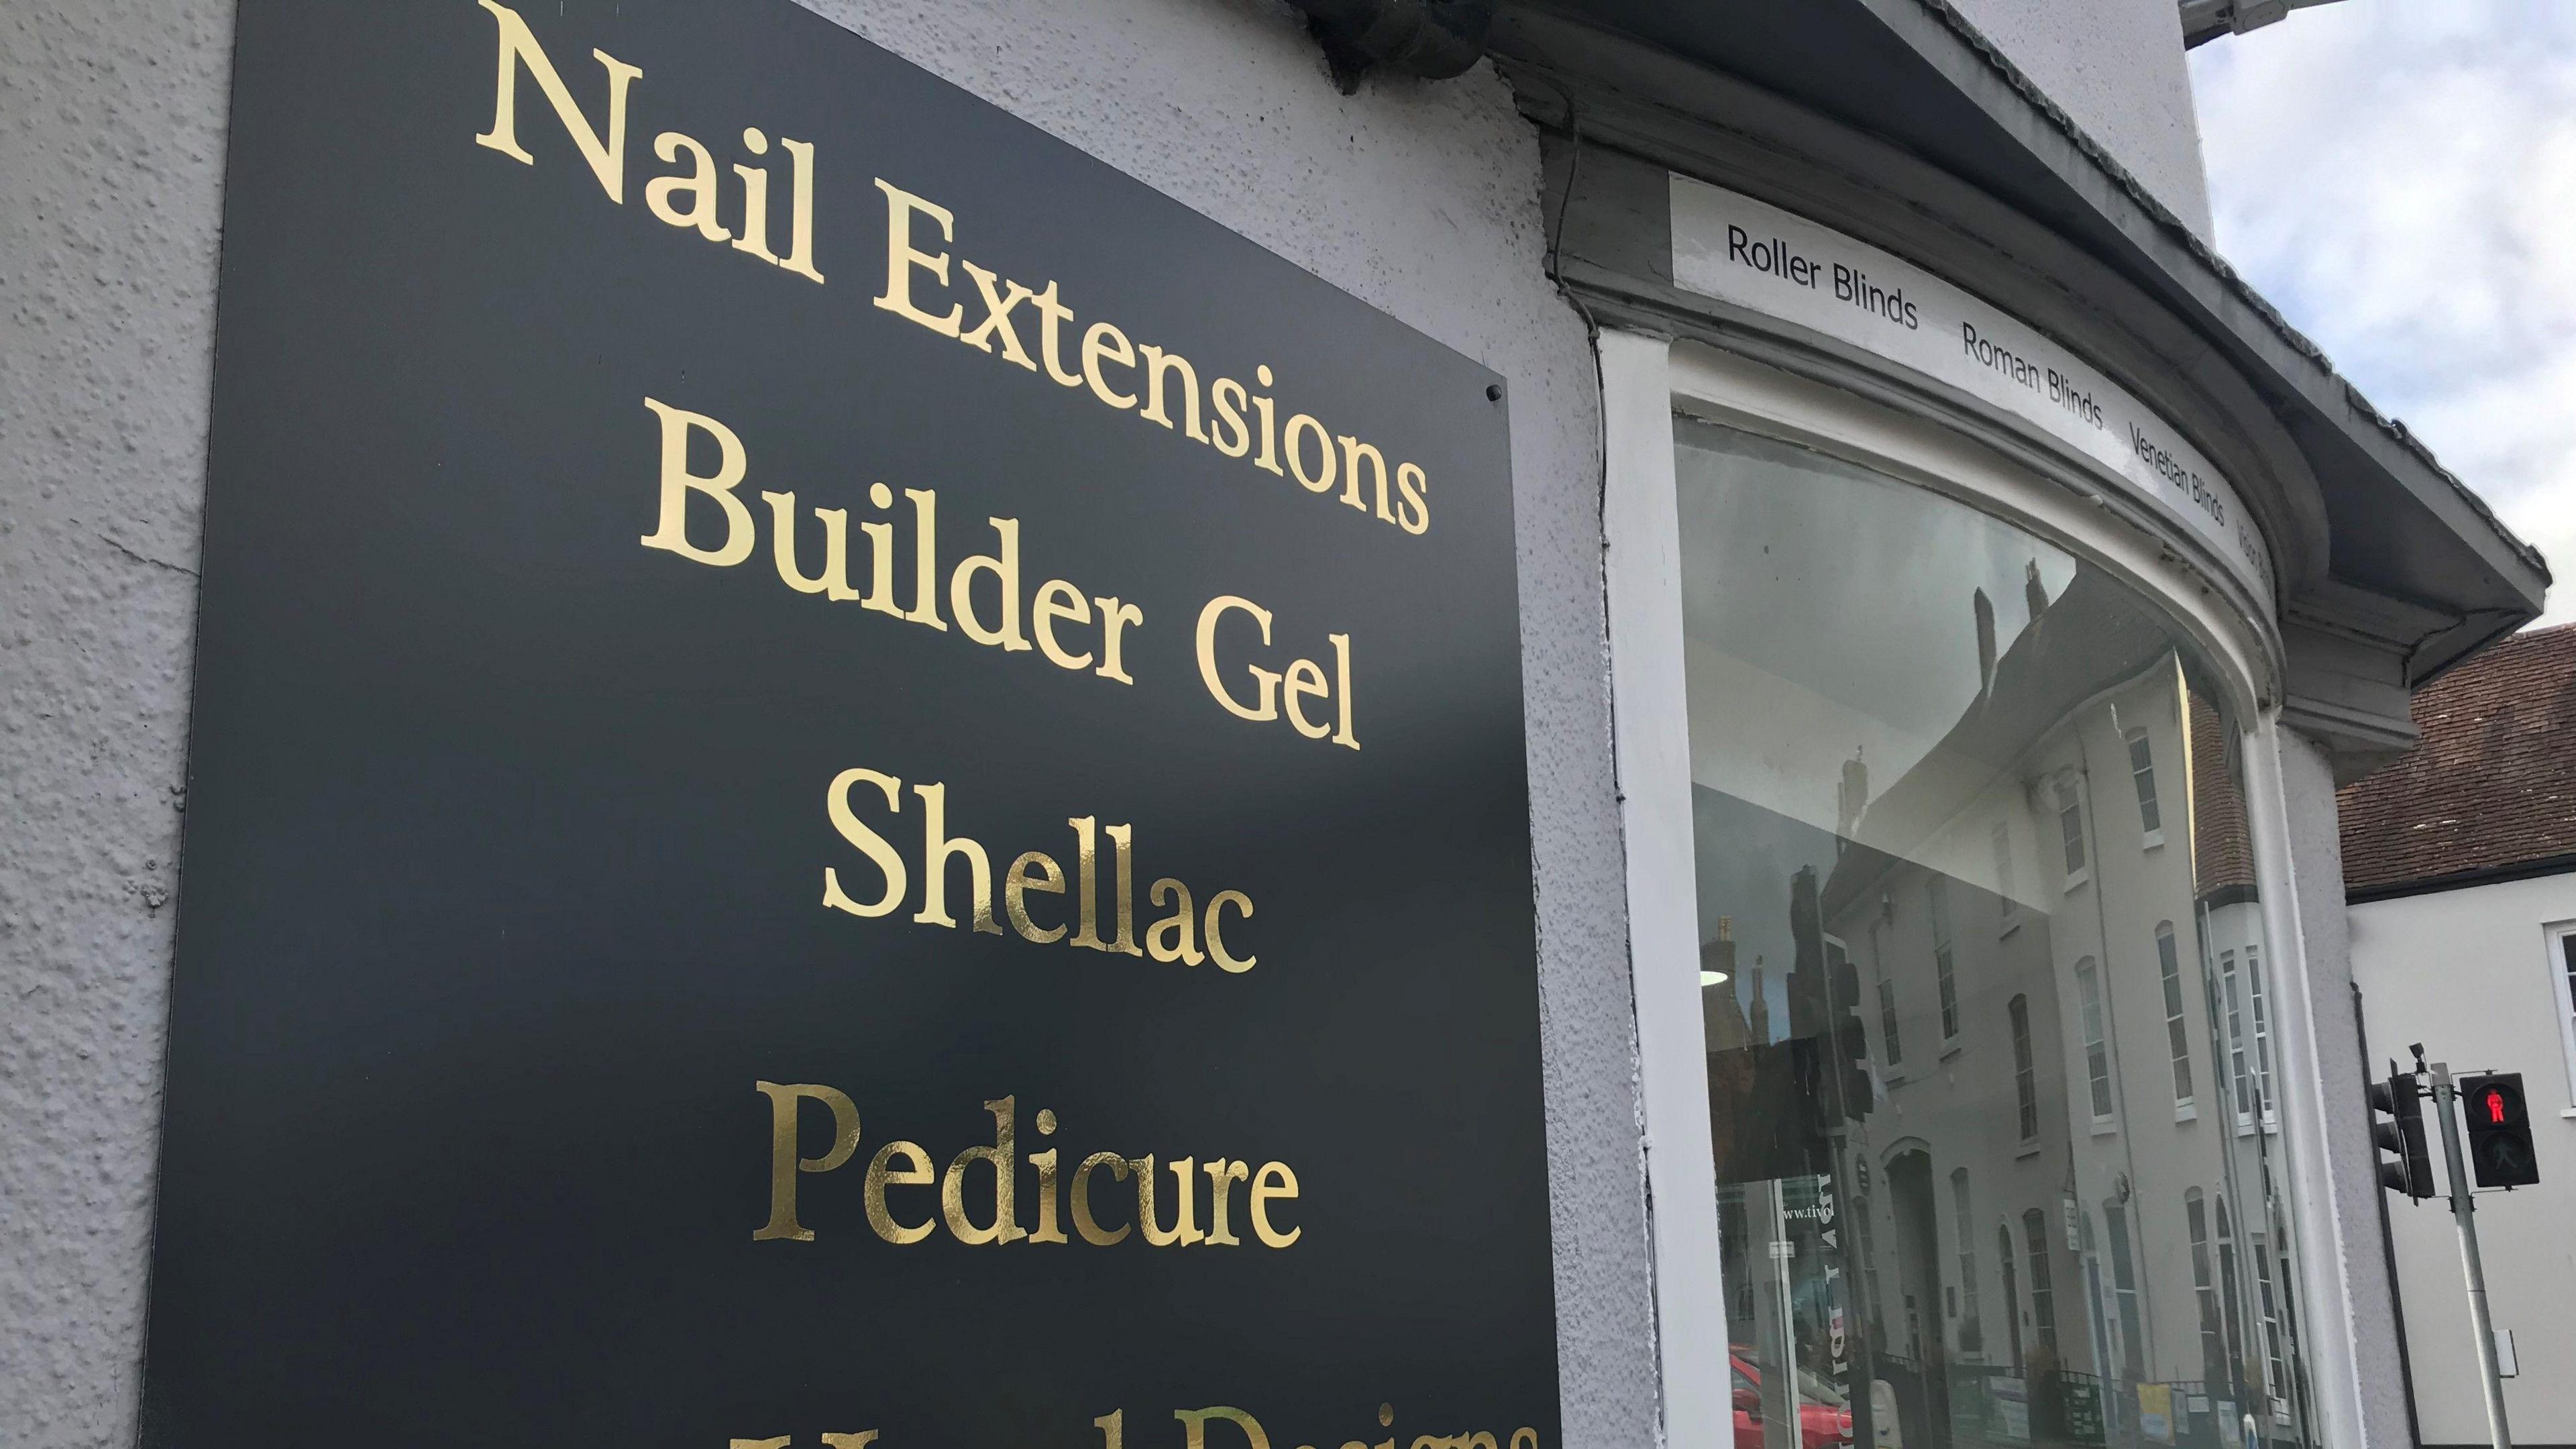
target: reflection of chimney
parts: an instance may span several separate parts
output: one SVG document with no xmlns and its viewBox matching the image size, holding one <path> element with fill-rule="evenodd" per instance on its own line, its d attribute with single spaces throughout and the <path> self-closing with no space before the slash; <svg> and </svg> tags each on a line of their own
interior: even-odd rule
<svg viewBox="0 0 2576 1449">
<path fill-rule="evenodd" d="M 1867 767 L 1863 758 L 1863 748 L 1856 746 L 1854 756 L 1843 763 L 1837 794 L 1837 832 L 1836 849 L 1838 858 L 1856 836 L 1857 823 L 1867 807 L 1869 796 Z"/>
<path fill-rule="evenodd" d="M 2036 559 L 2026 561 L 2025 586 L 2025 597 L 2031 623 L 2036 624 L 2050 602 L 2039 576 Z"/>
<path fill-rule="evenodd" d="M 1770 1011 L 1765 978 L 1764 957 L 1757 955 L 1756 962 L 1749 975 L 1749 1031 L 1754 1044 L 1767 1044 L 1772 1040 L 1770 1030 Z"/>
<path fill-rule="evenodd" d="M 1995 672 L 1998 652 L 1995 613 L 1989 598 L 1981 588 L 1974 591 L 1973 600 L 1981 693 L 1991 687 Z"/>
</svg>

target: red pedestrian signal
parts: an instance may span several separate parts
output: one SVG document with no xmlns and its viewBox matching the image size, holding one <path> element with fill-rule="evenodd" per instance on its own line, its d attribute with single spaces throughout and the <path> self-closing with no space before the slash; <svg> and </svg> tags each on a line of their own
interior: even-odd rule
<svg viewBox="0 0 2576 1449">
<path fill-rule="evenodd" d="M 2510 1187 L 2536 1184 L 2539 1180 L 2526 1102 L 2519 1073 L 2504 1073 L 2461 1078 L 2460 1091 L 2466 1105 L 2467 1147 L 2476 1182 L 2481 1187 Z"/>
</svg>

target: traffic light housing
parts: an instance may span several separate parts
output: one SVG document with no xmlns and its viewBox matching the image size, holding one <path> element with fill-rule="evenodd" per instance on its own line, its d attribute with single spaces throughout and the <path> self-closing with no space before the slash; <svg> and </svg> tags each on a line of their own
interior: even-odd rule
<svg viewBox="0 0 2576 1449">
<path fill-rule="evenodd" d="M 2374 1115 L 2372 1133 L 2378 1152 L 2394 1156 L 2380 1158 L 2377 1168 L 2380 1185 L 2417 1201 L 2433 1197 L 2436 1191 L 2417 1081 L 2413 1073 L 2398 1072 L 2393 1061 L 2388 1079 L 2370 1085 L 2367 1092 Z"/>
<path fill-rule="evenodd" d="M 2475 1180 L 2481 1187 L 2511 1187 L 2537 1184 L 2539 1179 L 2528 1110 L 2520 1073 L 2502 1073 L 2461 1077 L 2458 1092 L 2467 1128 L 2467 1146 Z"/>
</svg>

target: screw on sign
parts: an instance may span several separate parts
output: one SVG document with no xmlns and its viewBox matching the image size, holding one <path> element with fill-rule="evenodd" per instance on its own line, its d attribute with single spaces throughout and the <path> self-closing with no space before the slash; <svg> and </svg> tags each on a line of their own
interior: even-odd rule
<svg viewBox="0 0 2576 1449">
<path fill-rule="evenodd" d="M 2527 1107 L 2519 1073 L 2503 1073 L 2463 1077 L 2459 1088 L 2467 1129 L 2469 1154 L 2478 1186 L 2509 1187 L 2536 1184 L 2539 1180 Z"/>
</svg>

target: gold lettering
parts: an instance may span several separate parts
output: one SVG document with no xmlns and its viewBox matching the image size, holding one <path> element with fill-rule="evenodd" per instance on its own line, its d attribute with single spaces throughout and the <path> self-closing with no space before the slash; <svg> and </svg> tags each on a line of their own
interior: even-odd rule
<svg viewBox="0 0 2576 1449">
<path fill-rule="evenodd" d="M 1239 459 L 1251 450 L 1251 434 L 1242 410 L 1249 405 L 1249 397 L 1242 384 L 1231 378 L 1219 378 L 1211 387 L 1210 394 L 1217 416 L 1211 439 L 1212 444 L 1223 456 Z"/>
<path fill-rule="evenodd" d="M 1283 694 L 1284 709 L 1293 728 L 1307 738 L 1322 739 L 1332 731 L 1330 723 L 1310 723 L 1305 717 L 1300 702 L 1303 697 L 1325 697 L 1330 690 L 1321 668 L 1313 661 L 1301 658 L 1293 661 L 1285 672 Z"/>
<path fill-rule="evenodd" d="M 1300 413 L 1291 417 L 1284 430 L 1283 445 L 1289 471 L 1299 485 L 1311 493 L 1321 494 L 1331 490 L 1337 475 L 1337 461 L 1331 437 L 1323 425 L 1310 415 Z M 1312 434 L 1320 460 L 1320 473 L 1310 474 L 1307 470 L 1300 448 L 1301 434 Z"/>
<path fill-rule="evenodd" d="M 1113 408 L 1125 409 L 1134 407 L 1137 399 L 1131 394 L 1121 394 L 1110 388 L 1101 373 L 1101 364 L 1105 362 L 1132 369 L 1135 362 L 1135 352 L 1127 336 L 1111 323 L 1101 322 L 1092 325 L 1085 333 L 1081 350 L 1083 375 L 1094 395 Z"/>
<path fill-rule="evenodd" d="M 915 569 L 915 607 L 904 618 L 944 632 L 949 626 L 938 614 L 936 602 L 936 493 L 931 490 L 905 489 L 905 497 L 914 504 L 916 526 Z"/>
<path fill-rule="evenodd" d="M 1428 528 L 1427 476 L 1419 466 L 1405 462 L 1397 468 L 1396 480 L 1400 495 L 1398 526 L 1411 534 L 1419 536 Z"/>
<path fill-rule="evenodd" d="M 1123 669 L 1121 648 L 1123 627 L 1141 625 L 1141 608 L 1111 596 L 1094 598 L 1101 610 L 1103 631 L 1102 666 L 1097 672 L 1100 677 L 1131 685 L 1135 680 Z"/>
<path fill-rule="evenodd" d="M 823 571 L 812 579 L 803 575 L 797 563 L 795 537 L 795 498 L 792 493 L 764 492 L 760 495 L 772 509 L 774 562 L 782 581 L 799 593 L 823 593 L 834 602 L 856 600 L 861 596 L 849 586 L 846 553 L 846 511 L 815 508 L 812 513 L 824 524 L 825 556 Z"/>
<path fill-rule="evenodd" d="M 1185 1449 L 1207 1449 L 1205 1424 L 1212 1419 L 1231 1423 L 1241 1431 L 1248 1449 L 1271 1449 L 1264 1429 L 1253 1416 L 1235 1407 L 1215 1406 L 1198 1410 L 1175 1410 L 1175 1416 L 1185 1427 Z"/>
<path fill-rule="evenodd" d="M 1139 415 L 1170 429 L 1174 424 L 1165 407 L 1165 382 L 1167 373 L 1177 374 L 1182 380 L 1181 396 L 1185 406 L 1182 431 L 1193 440 L 1205 442 L 1207 438 L 1201 423 L 1197 375 L 1186 358 L 1155 346 L 1139 344 L 1136 350 L 1143 360 L 1147 385 L 1147 405 Z"/>
<path fill-rule="evenodd" d="M 1195 1222 L 1195 1162 L 1187 1157 L 1167 1165 L 1177 1180 L 1176 1225 L 1168 1229 L 1161 1225 L 1156 1204 L 1155 1156 L 1149 1155 L 1129 1162 L 1137 1181 L 1139 1227 L 1147 1244 L 1154 1247 L 1187 1246 L 1202 1242 L 1204 1235 Z"/>
<path fill-rule="evenodd" d="M 1134 938 L 1134 914 L 1133 875 L 1131 853 L 1133 829 L 1132 823 L 1102 827 L 1102 832 L 1114 845 L 1117 933 L 1106 949 L 1133 956 L 1143 955 Z"/>
<path fill-rule="evenodd" d="M 1208 952 L 1220 968 L 1230 973 L 1240 974 L 1253 968 L 1258 962 L 1256 957 L 1248 956 L 1238 959 L 1230 955 L 1224 943 L 1221 928 L 1221 915 L 1228 903 L 1234 903 L 1247 921 L 1254 913 L 1253 903 L 1244 893 L 1234 890 L 1225 890 L 1212 897 L 1205 913 L 1205 934 Z"/>
<path fill-rule="evenodd" d="M 985 320 L 961 338 L 966 344 L 991 353 L 994 339 L 998 334 L 1006 360 L 1033 372 L 1038 365 L 1025 349 L 1009 319 L 1015 309 L 1035 295 L 1019 282 L 1007 282 L 1007 296 L 995 288 L 1001 279 L 995 273 L 961 258 L 961 266 L 976 283 L 986 310 Z"/>
<path fill-rule="evenodd" d="M 1212 1246 L 1240 1246 L 1240 1239 L 1231 1232 L 1229 1226 L 1230 1195 L 1233 1183 L 1245 1181 L 1249 1174 L 1248 1164 L 1238 1161 L 1228 1161 L 1221 1157 L 1207 1161 L 1203 1167 L 1210 1180 L 1211 1218 L 1207 1241 Z"/>
<path fill-rule="evenodd" d="M 1017 1222 L 1015 1193 L 1017 1164 L 1014 1097 L 1007 1096 L 981 1104 L 995 1118 L 996 1142 L 992 1147 L 971 1147 L 960 1152 L 948 1166 L 941 1180 L 942 1213 L 952 1235 L 966 1245 L 1006 1244 L 1028 1236 Z M 967 1166 L 978 1161 L 991 1163 L 996 1175 L 995 1213 L 991 1225 L 978 1225 L 968 1217 L 963 1198 L 963 1179 Z"/>
<path fill-rule="evenodd" d="M 827 791 L 827 815 L 843 838 L 866 854 L 882 873 L 887 886 L 877 902 L 863 905 L 846 895 L 833 868 L 826 867 L 823 905 L 865 918 L 883 917 L 897 909 L 907 889 L 906 868 L 897 850 L 887 841 L 858 819 L 848 803 L 851 786 L 864 781 L 879 788 L 891 810 L 899 814 L 901 780 L 871 770 L 853 767 L 838 774 Z"/>
<path fill-rule="evenodd" d="M 772 1111 L 771 1209 L 768 1223 L 753 1233 L 753 1240 L 813 1241 L 816 1235 L 797 1220 L 796 1205 L 798 1173 L 824 1173 L 843 1166 L 853 1155 L 860 1139 L 860 1119 L 854 1104 L 843 1092 L 818 1084 L 784 1085 L 758 1080 L 756 1089 L 769 1098 Z M 821 1157 L 804 1158 L 799 1155 L 799 1103 L 807 1099 L 825 1104 L 834 1121 L 834 1141 Z"/>
<path fill-rule="evenodd" d="M 640 539 L 645 547 L 672 551 L 697 562 L 722 567 L 740 563 L 752 552 L 755 526 L 748 509 L 733 492 L 747 473 L 745 446 L 734 432 L 707 415 L 679 410 L 647 396 L 644 404 L 660 418 L 660 505 L 657 531 Z M 728 523 L 725 545 L 713 550 L 700 550 L 689 541 L 686 529 L 686 499 L 694 491 L 717 501 Z M 716 440 L 721 458 L 717 474 L 703 478 L 688 472 L 689 441 L 692 430 L 705 432 Z"/>
<path fill-rule="evenodd" d="M 1005 875 L 1004 896 L 1006 915 L 1019 934 L 1033 943 L 1046 944 L 1062 939 L 1066 934 L 1065 926 L 1042 929 L 1035 927 L 1026 911 L 1025 893 L 1030 890 L 1061 895 L 1065 890 L 1065 876 L 1059 864 L 1042 852 L 1028 851 L 1016 858 Z M 1039 872 L 1034 876 L 1028 873 L 1033 866 Z"/>
<path fill-rule="evenodd" d="M 1019 523 L 1016 519 L 988 518 L 999 538 L 998 556 L 971 555 L 959 563 L 950 580 L 950 604 L 961 631 L 976 643 L 1003 648 L 1006 652 L 1026 651 L 1032 647 L 1020 628 L 1019 575 Z M 970 595 L 975 574 L 990 572 L 999 583 L 1001 623 L 989 629 L 978 618 Z"/>
<path fill-rule="evenodd" d="M 1053 625 L 1058 619 L 1085 624 L 1091 621 L 1091 606 L 1077 588 L 1066 580 L 1054 579 L 1041 586 L 1031 604 L 1031 622 L 1039 651 L 1057 666 L 1070 670 L 1081 670 L 1090 667 L 1094 657 L 1088 650 L 1077 655 L 1063 648 L 1054 635 Z"/>
<path fill-rule="evenodd" d="M 1278 718 L 1275 694 L 1279 678 L 1277 673 L 1250 666 L 1249 671 L 1261 685 L 1256 705 L 1246 706 L 1230 695 L 1218 677 L 1214 646 L 1217 622 L 1228 612 L 1240 611 L 1251 616 L 1259 626 L 1262 645 L 1271 643 L 1271 613 L 1239 596 L 1221 595 L 1210 601 L 1203 609 L 1196 628 L 1196 655 L 1202 680 L 1212 697 L 1231 714 L 1250 721 L 1266 721 Z"/>
<path fill-rule="evenodd" d="M 1283 1233 L 1274 1228 L 1269 1215 L 1269 1204 L 1273 1201 L 1294 1201 L 1299 1194 L 1295 1174 L 1281 1162 L 1265 1163 L 1251 1183 L 1250 1204 L 1252 1223 L 1257 1237 L 1263 1244 L 1274 1249 L 1286 1249 L 1302 1237 L 1302 1227 L 1292 1228 Z"/>
<path fill-rule="evenodd" d="M 779 145 L 790 154 L 792 175 L 791 253 L 780 265 L 819 284 L 826 282 L 813 263 L 814 197 L 814 144 L 781 137 Z"/>
<path fill-rule="evenodd" d="M 1155 906 L 1163 906 L 1168 896 L 1173 900 L 1173 914 L 1155 922 L 1148 930 L 1146 938 L 1147 951 L 1154 961 L 1166 963 L 1178 961 L 1194 967 L 1205 959 L 1196 942 L 1198 916 L 1189 887 L 1177 879 L 1161 878 L 1150 888 L 1148 900 Z"/>
<path fill-rule="evenodd" d="M 913 303 L 912 282 L 915 268 L 935 276 L 943 289 L 949 284 L 948 253 L 922 253 L 912 243 L 912 221 L 915 215 L 927 216 L 938 224 L 943 241 L 954 242 L 954 218 L 951 212 L 879 178 L 874 184 L 887 196 L 888 224 L 888 267 L 885 291 L 874 299 L 876 307 L 896 313 L 946 337 L 958 337 L 963 310 L 962 304 L 954 304 L 945 314 L 935 315 L 923 311 Z"/>
<path fill-rule="evenodd" d="M 1111 1246 L 1125 1239 L 1132 1229 L 1124 1224 L 1114 1232 L 1105 1232 L 1095 1219 L 1089 1193 L 1090 1174 L 1097 1168 L 1106 1166 L 1115 1180 L 1126 1180 L 1131 1173 L 1128 1161 L 1116 1153 L 1103 1151 L 1092 1154 L 1077 1168 L 1070 1188 L 1071 1210 L 1077 1232 L 1087 1243 L 1097 1246 Z"/>
<path fill-rule="evenodd" d="M 1366 463 L 1373 477 L 1375 512 L 1381 520 L 1392 522 L 1396 520 L 1389 506 L 1388 470 L 1385 458 L 1377 448 L 1352 436 L 1342 436 L 1337 439 L 1342 449 L 1342 470 L 1345 483 L 1341 501 L 1354 508 L 1366 509 L 1361 494 L 1362 463 Z"/>
<path fill-rule="evenodd" d="M 1337 687 L 1335 692 L 1338 715 L 1338 728 L 1333 742 L 1355 750 L 1361 748 L 1352 731 L 1353 701 L 1350 636 L 1346 634 L 1327 634 L 1327 640 L 1335 649 Z"/>
<path fill-rule="evenodd" d="M 492 0 L 478 0 L 496 19 L 499 42 L 495 107 L 491 129 L 474 137 L 477 143 L 533 166 L 535 158 L 520 145 L 515 134 L 516 77 L 522 64 L 534 79 L 612 202 L 622 205 L 628 88 L 643 72 L 594 48 L 592 55 L 609 74 L 608 135 L 604 140 L 581 113 L 563 80 L 518 13 Z"/>
<path fill-rule="evenodd" d="M 1029 1160 L 1038 1177 L 1038 1224 L 1027 1240 L 1033 1244 L 1061 1244 L 1069 1241 L 1058 1226 L 1057 1191 L 1058 1153 L 1051 1148 L 1045 1151 L 1031 1154 Z"/>
<path fill-rule="evenodd" d="M 1058 284 L 1052 281 L 1031 299 L 1039 310 L 1041 318 L 1041 352 L 1048 375 L 1061 386 L 1074 387 L 1083 385 L 1083 375 L 1067 369 L 1061 361 L 1063 325 L 1074 320 L 1074 314 L 1058 300 Z"/>
<path fill-rule="evenodd" d="M 674 227 L 695 228 L 707 240 L 721 242 L 731 239 L 718 220 L 718 186 L 714 159 L 704 145 L 683 133 L 665 131 L 655 138 L 655 154 L 666 163 L 676 162 L 684 148 L 695 162 L 690 175 L 658 177 L 648 182 L 645 192 L 648 209 L 658 218 Z M 685 192 L 693 201 L 685 212 L 672 205 L 671 196 Z"/>
<path fill-rule="evenodd" d="M 768 174 L 765 169 L 736 164 L 733 169 L 745 186 L 745 217 L 742 231 L 734 243 L 734 247 L 775 265 L 779 260 L 767 244 L 768 225 Z M 755 156 L 765 154 L 768 148 L 767 136 L 755 128 L 746 128 L 742 138 L 744 147 Z"/>
<path fill-rule="evenodd" d="M 924 838 L 923 857 L 925 874 L 922 909 L 913 917 L 914 922 L 953 928 L 957 923 L 946 911 L 947 866 L 952 857 L 963 855 L 969 863 L 973 897 L 973 930 L 996 935 L 1003 934 L 992 913 L 991 871 L 989 857 L 980 843 L 970 838 L 949 839 L 945 832 L 945 783 L 935 783 L 913 787 L 924 806 Z"/>
<path fill-rule="evenodd" d="M 889 1143 L 875 1154 L 867 1170 L 863 1190 L 863 1208 L 873 1229 L 887 1242 L 902 1246 L 922 1241 L 934 1231 L 935 1217 L 916 1226 L 901 1225 L 893 1216 L 885 1197 L 888 1186 L 928 1186 L 938 1179 L 930 1159 L 920 1146 L 907 1140 Z M 895 1171 L 889 1164 L 900 1154 L 911 1166 Z M 1255 1184 L 1255 1225 L 1260 1224 L 1259 1187 Z"/>
</svg>

